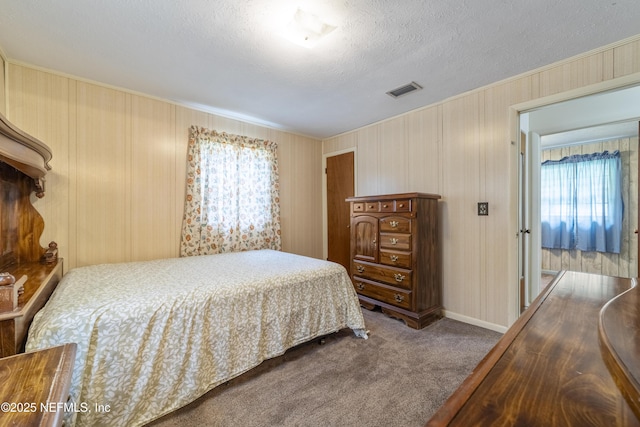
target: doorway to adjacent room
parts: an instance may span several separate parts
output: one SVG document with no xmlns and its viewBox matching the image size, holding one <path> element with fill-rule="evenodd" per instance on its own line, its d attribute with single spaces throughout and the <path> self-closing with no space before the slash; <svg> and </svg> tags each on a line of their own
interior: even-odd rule
<svg viewBox="0 0 640 427">
<path fill-rule="evenodd" d="M 544 287 L 540 278 L 560 270 L 582 271 L 615 276 L 634 277 L 638 276 L 638 183 L 639 179 L 638 160 L 638 119 L 640 115 L 640 85 L 635 81 L 630 84 L 624 83 L 580 96 L 567 97 L 520 110 L 518 120 L 521 139 L 526 141 L 520 155 L 519 168 L 520 183 L 519 188 L 520 199 L 519 220 L 520 228 L 519 285 L 518 296 L 520 311 L 531 303 Z M 542 222 L 541 213 L 541 163 L 546 160 L 558 160 L 563 157 L 582 154 L 585 150 L 598 151 L 611 151 L 619 149 L 623 155 L 625 203 L 624 250 L 619 254 L 610 254 L 542 248 L 541 239 Z"/>
</svg>

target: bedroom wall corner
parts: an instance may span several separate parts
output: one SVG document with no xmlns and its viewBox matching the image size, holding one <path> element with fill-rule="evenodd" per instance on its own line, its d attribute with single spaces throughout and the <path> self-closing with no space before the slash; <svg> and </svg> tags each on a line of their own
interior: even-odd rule
<svg viewBox="0 0 640 427">
<path fill-rule="evenodd" d="M 46 177 L 47 193 L 34 204 L 45 220 L 45 229 L 40 243 L 44 246 L 51 240 L 58 242 L 61 256 L 65 259 L 65 271 L 78 266 L 179 256 L 179 245 L 184 203 L 188 130 L 192 124 L 222 131 L 273 140 L 279 144 L 283 250 L 303 255 L 322 258 L 321 182 L 320 177 L 322 141 L 214 115 L 101 84 L 63 76 L 48 71 L 10 63 L 8 77 L 8 118 L 20 128 L 47 143 L 53 151 L 52 170 Z"/>
<path fill-rule="evenodd" d="M 176 157 L 179 163 L 177 167 L 179 177 L 186 176 L 186 152 L 188 137 L 188 130 L 191 125 L 201 126 L 220 131 L 274 141 L 278 144 L 278 157 L 280 177 L 280 198 L 282 245 L 283 251 L 322 259 L 322 207 L 320 174 L 322 154 L 322 144 L 319 140 L 228 118 L 179 106 L 176 106 L 176 137 L 178 149 Z M 184 200 L 185 182 L 182 177 L 178 190 L 179 200 Z M 181 202 L 176 208 L 179 211 L 177 229 L 181 227 L 184 206 Z"/>
<path fill-rule="evenodd" d="M 282 238 L 282 246 L 284 251 L 290 252 L 322 259 L 323 253 L 322 218 L 322 143 L 318 140 L 289 134 L 279 136 L 277 140 L 279 160 Z"/>
<path fill-rule="evenodd" d="M 324 140 L 324 153 L 355 146 L 358 150 L 357 183 L 359 195 L 381 194 L 388 192 L 420 191 L 440 194 L 444 309 L 464 319 L 507 327 L 514 311 L 517 280 L 517 180 L 517 154 L 512 134 L 513 128 L 512 106 L 566 92 L 615 78 L 640 72 L 640 35 L 626 40 L 450 98 L 437 104 Z M 478 216 L 476 208 L 479 201 L 487 201 L 490 205 L 489 216 Z"/>
</svg>

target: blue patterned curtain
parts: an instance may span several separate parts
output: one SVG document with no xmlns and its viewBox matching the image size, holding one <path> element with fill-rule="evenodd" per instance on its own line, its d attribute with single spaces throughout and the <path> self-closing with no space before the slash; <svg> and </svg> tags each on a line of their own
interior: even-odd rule
<svg viewBox="0 0 640 427">
<path fill-rule="evenodd" d="M 623 209 L 621 189 L 621 160 L 619 150 L 612 153 L 606 151 L 602 153 L 569 156 L 557 161 L 545 161 L 541 167 L 541 197 L 542 247 L 546 248 L 619 253 L 621 244 Z"/>
<path fill-rule="evenodd" d="M 193 126 L 190 130 L 188 151 L 186 200 L 181 239 L 181 256 L 202 255 L 258 249 L 281 249 L 278 166 L 277 157 L 277 146 L 274 142 L 223 133 Z"/>
</svg>

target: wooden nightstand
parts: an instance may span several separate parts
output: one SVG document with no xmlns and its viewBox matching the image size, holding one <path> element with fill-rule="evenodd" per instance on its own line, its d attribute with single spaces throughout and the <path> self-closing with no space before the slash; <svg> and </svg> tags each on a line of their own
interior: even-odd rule
<svg viewBox="0 0 640 427">
<path fill-rule="evenodd" d="M 56 263 L 46 264 L 41 264 L 37 262 L 20 264 L 8 267 L 7 271 L 18 279 L 24 275 L 28 276 L 24 288 L 24 293 L 19 297 L 17 310 L 0 313 L 0 357 L 7 357 L 24 351 L 24 347 L 29 327 L 34 316 L 45 304 L 61 279 L 63 272 L 63 259 L 58 259 Z"/>
<path fill-rule="evenodd" d="M 68 399 L 77 345 L 71 343 L 66 345 L 11 356 L 0 359 L 0 416 L 3 425 L 38 426 L 61 426 L 64 414 L 64 405 Z"/>
</svg>

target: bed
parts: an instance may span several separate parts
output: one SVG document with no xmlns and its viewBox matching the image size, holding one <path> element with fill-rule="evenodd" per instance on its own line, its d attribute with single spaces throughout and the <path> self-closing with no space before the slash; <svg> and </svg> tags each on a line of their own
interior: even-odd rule
<svg viewBox="0 0 640 427">
<path fill-rule="evenodd" d="M 299 344 L 344 328 L 351 328 L 358 337 L 367 338 L 363 317 L 356 294 L 345 269 L 336 263 L 271 250 L 244 252 L 117 264 L 98 265 L 73 269 L 65 275 L 45 307 L 36 315 L 30 328 L 26 347 L 27 351 L 73 342 L 78 345 L 71 387 L 70 407 L 65 420 L 70 426 L 130 426 L 143 425 L 193 401 L 216 386 Z"/>
</svg>

